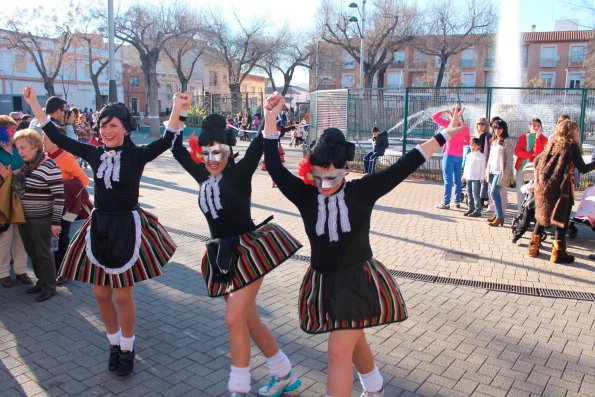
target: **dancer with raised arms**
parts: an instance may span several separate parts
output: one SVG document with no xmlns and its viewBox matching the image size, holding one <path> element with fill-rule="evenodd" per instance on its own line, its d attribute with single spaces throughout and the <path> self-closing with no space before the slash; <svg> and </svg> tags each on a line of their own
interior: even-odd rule
<svg viewBox="0 0 595 397">
<path fill-rule="evenodd" d="M 100 146 L 92 146 L 67 137 L 58 130 L 41 108 L 33 88 L 25 87 L 23 96 L 39 120 L 46 135 L 59 147 L 85 160 L 92 167 L 94 182 L 94 200 L 95 208 L 90 217 L 72 238 L 60 269 L 59 276 L 92 284 L 99 311 L 105 325 L 110 346 L 108 369 L 120 376 L 127 376 L 133 371 L 135 353 L 134 349 L 136 310 L 133 294 L 135 283 L 161 275 L 163 267 L 175 252 L 176 245 L 158 221 L 157 217 L 141 209 L 138 204 L 140 181 L 145 165 L 170 148 L 175 135 L 183 126 L 183 122 L 179 121 L 180 106 L 191 101 L 188 97 L 178 96 L 174 99 L 168 127 L 162 137 L 146 145 L 136 146 L 129 137 L 130 131 L 135 131 L 135 123 L 129 109 L 122 103 L 109 103 L 99 111 L 95 125 L 104 143 Z"/>
<path fill-rule="evenodd" d="M 384 383 L 364 334 L 364 328 L 402 321 L 407 317 L 405 303 L 395 280 L 384 266 L 373 257 L 369 239 L 371 214 L 375 202 L 394 188 L 419 167 L 451 137 L 466 128 L 461 121 L 463 110 L 455 107 L 448 126 L 432 138 L 406 153 L 394 164 L 382 170 L 346 183 L 347 162 L 354 159 L 355 145 L 346 141 L 344 134 L 338 128 L 327 128 L 321 135 L 309 158 L 300 164 L 299 178 L 282 166 L 277 149 L 278 133 L 275 128 L 275 120 L 284 105 L 284 99 L 278 92 L 267 98 L 265 109 L 264 145 L 267 169 L 283 194 L 299 209 L 311 247 L 311 264 L 303 279 L 299 299 L 300 326 L 305 332 L 314 334 L 329 332 L 327 395 L 334 397 L 351 397 L 353 380 L 353 363 L 356 366 L 363 389 L 362 397 L 384 396 Z"/>
<path fill-rule="evenodd" d="M 175 158 L 200 186 L 198 205 L 209 225 L 211 237 L 202 260 L 202 273 L 209 296 L 216 297 L 223 296 L 226 302 L 225 317 L 229 333 L 231 356 L 231 370 L 228 386 L 231 397 L 247 396 L 250 390 L 250 336 L 266 358 L 271 377 L 267 385 L 259 389 L 258 396 L 277 397 L 288 391 L 296 390 L 301 383 L 288 358 L 278 346 L 271 332 L 261 320 L 256 303 L 256 297 L 266 274 L 290 257 L 300 248 L 301 244 L 280 226 L 268 222 L 271 218 L 258 225 L 253 222 L 251 212 L 252 177 L 257 167 L 263 151 L 263 141 L 261 133 L 252 140 L 242 159 L 235 163 L 230 156 L 236 141 L 233 130 L 226 129 L 226 120 L 222 115 L 212 114 L 204 119 L 198 140 L 193 134 L 189 140 L 191 154 L 183 145 L 181 136 L 176 138 L 172 150 Z"/>
</svg>

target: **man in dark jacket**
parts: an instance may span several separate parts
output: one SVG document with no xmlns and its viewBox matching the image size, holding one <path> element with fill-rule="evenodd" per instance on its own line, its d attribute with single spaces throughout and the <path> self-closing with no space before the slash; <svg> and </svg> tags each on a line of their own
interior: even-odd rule
<svg viewBox="0 0 595 397">
<path fill-rule="evenodd" d="M 381 133 L 378 127 L 373 127 L 372 131 L 373 139 L 374 143 L 373 150 L 365 155 L 363 160 L 364 162 L 364 169 L 365 173 L 374 173 L 377 158 L 384 155 L 386 149 L 389 145 L 388 136 L 388 131 L 382 131 Z"/>
</svg>

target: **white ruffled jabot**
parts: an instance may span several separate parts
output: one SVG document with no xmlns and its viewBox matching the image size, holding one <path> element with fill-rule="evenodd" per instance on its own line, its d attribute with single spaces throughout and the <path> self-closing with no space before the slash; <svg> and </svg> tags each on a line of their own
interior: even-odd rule
<svg viewBox="0 0 595 397">
<path fill-rule="evenodd" d="M 97 178 L 103 178 L 105 186 L 108 190 L 112 188 L 112 181 L 119 181 L 120 174 L 121 156 L 122 150 L 110 150 L 104 152 L 100 157 L 101 163 L 96 174 Z"/>
<path fill-rule="evenodd" d="M 215 177 L 211 176 L 204 182 L 200 186 L 200 191 L 199 204 L 204 214 L 211 212 L 213 219 L 217 219 L 218 215 L 217 211 L 222 209 L 220 197 L 220 192 L 219 183 L 224 175 L 220 174 Z"/>
<path fill-rule="evenodd" d="M 325 232 L 325 226 L 328 222 L 329 241 L 334 242 L 339 241 L 337 218 L 340 220 L 341 230 L 343 233 L 350 232 L 351 230 L 348 213 L 348 209 L 345 203 L 345 197 L 344 186 L 337 194 L 329 196 L 318 193 L 318 213 L 316 227 L 316 234 L 321 237 Z"/>
</svg>

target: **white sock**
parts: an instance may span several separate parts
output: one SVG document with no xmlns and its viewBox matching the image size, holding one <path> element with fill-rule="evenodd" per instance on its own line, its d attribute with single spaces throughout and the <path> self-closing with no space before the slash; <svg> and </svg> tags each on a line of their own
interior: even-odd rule
<svg viewBox="0 0 595 397">
<path fill-rule="evenodd" d="M 120 329 L 115 333 L 113 334 L 107 333 L 107 337 L 110 344 L 110 345 L 114 346 L 118 346 L 120 345 L 121 335 L 121 331 Z"/>
<path fill-rule="evenodd" d="M 121 336 L 120 341 L 120 347 L 121 351 L 132 351 L 134 347 L 134 343 L 135 337 L 133 334 L 130 338 Z"/>
<path fill-rule="evenodd" d="M 228 389 L 230 392 L 249 393 L 250 391 L 250 384 L 251 380 L 250 367 L 237 367 L 231 364 L 231 370 L 229 379 L 228 384 Z"/>
<path fill-rule="evenodd" d="M 292 367 L 290 362 L 288 358 L 283 351 L 279 349 L 278 353 L 277 353 L 271 357 L 267 358 L 267 364 L 269 371 L 271 375 L 279 377 L 283 377 L 287 376 L 290 372 Z"/>
<path fill-rule="evenodd" d="M 368 373 L 364 374 L 357 372 L 364 391 L 369 392 L 376 392 L 382 390 L 383 386 L 383 378 L 379 371 L 379 369 L 375 366 L 373 370 Z"/>
</svg>

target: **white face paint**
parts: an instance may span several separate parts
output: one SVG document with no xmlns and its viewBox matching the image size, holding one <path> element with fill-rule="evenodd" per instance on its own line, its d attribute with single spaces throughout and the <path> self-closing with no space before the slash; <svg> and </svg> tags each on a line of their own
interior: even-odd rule
<svg viewBox="0 0 595 397">
<path fill-rule="evenodd" d="M 219 162 L 225 159 L 229 156 L 230 152 L 230 146 L 223 144 L 215 144 L 211 146 L 202 146 L 202 152 L 205 161 L 215 161 Z"/>
<path fill-rule="evenodd" d="M 317 187 L 325 189 L 333 188 L 341 184 L 348 172 L 346 169 L 335 169 L 330 171 L 322 172 L 315 170 L 312 171 L 315 181 Z"/>
</svg>

